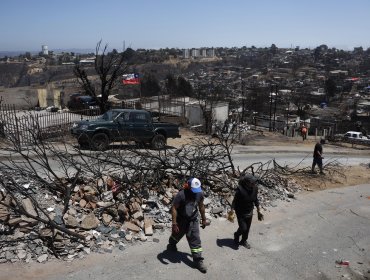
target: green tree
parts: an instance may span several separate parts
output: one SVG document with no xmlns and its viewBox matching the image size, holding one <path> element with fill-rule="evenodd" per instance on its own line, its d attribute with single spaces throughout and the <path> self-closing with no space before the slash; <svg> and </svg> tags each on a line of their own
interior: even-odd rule
<svg viewBox="0 0 370 280">
<path fill-rule="evenodd" d="M 335 94 L 337 90 L 336 82 L 331 78 L 328 78 L 325 82 L 325 88 L 327 97 L 333 97 Z"/>
<path fill-rule="evenodd" d="M 177 83 L 175 78 L 172 74 L 168 74 L 165 79 L 165 86 L 167 94 L 174 97 L 175 96 L 177 96 Z"/>
<path fill-rule="evenodd" d="M 315 48 L 313 55 L 314 56 L 314 60 L 317 61 L 320 59 L 321 55 L 321 49 L 322 48 L 319 47 Z"/>
<path fill-rule="evenodd" d="M 154 75 L 149 73 L 150 74 L 144 74 L 144 76 L 141 80 L 141 96 L 145 97 L 156 96 L 160 94 L 161 88 L 158 82 L 158 81 Z"/>
<path fill-rule="evenodd" d="M 136 54 L 136 52 L 131 48 L 127 48 L 123 53 L 122 55 L 126 62 L 127 61 L 131 61 L 135 58 Z"/>
<path fill-rule="evenodd" d="M 180 96 L 189 96 L 189 97 L 193 96 L 193 88 L 191 84 L 184 78 L 181 76 L 179 76 L 177 80 L 177 95 Z"/>
<path fill-rule="evenodd" d="M 272 44 L 270 48 L 270 52 L 274 55 L 276 55 L 278 51 L 278 49 L 276 45 L 274 44 Z"/>
</svg>

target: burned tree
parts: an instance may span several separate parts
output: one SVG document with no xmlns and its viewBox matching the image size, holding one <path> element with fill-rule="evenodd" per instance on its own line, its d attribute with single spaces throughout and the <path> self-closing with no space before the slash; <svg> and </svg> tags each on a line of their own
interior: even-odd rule
<svg viewBox="0 0 370 280">
<path fill-rule="evenodd" d="M 199 105 L 203 116 L 204 122 L 204 127 L 203 132 L 209 135 L 212 133 L 212 125 L 214 124 L 214 120 L 213 111 L 217 104 L 218 103 L 225 100 L 225 89 L 219 85 L 215 85 L 212 81 L 212 83 L 204 85 L 198 85 L 196 92 L 196 97 L 199 101 Z"/>
<path fill-rule="evenodd" d="M 96 47 L 94 63 L 94 70 L 99 79 L 93 80 L 92 76 L 88 74 L 88 68 L 80 64 L 77 64 L 74 69 L 74 74 L 77 78 L 82 88 L 86 94 L 95 98 L 100 108 L 102 113 L 106 112 L 109 108 L 108 98 L 121 75 L 125 72 L 127 68 L 124 64 L 124 54 L 115 52 L 108 53 L 108 47 L 107 43 L 104 47 L 101 46 L 102 40 L 97 43 Z"/>
</svg>

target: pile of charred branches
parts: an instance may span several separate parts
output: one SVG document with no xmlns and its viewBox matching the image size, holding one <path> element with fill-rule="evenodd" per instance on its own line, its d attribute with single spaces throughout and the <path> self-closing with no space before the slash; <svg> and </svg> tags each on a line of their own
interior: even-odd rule
<svg viewBox="0 0 370 280">
<path fill-rule="evenodd" d="M 116 226 L 130 222 L 130 230 L 142 230 L 152 223 L 165 223 L 171 201 L 175 194 L 189 177 L 198 177 L 202 182 L 205 193 L 214 204 L 206 207 L 229 207 L 226 202 L 230 200 L 237 185 L 239 176 L 244 173 L 251 173 L 259 177 L 262 188 L 262 205 L 268 206 L 271 201 L 283 197 L 298 190 L 299 186 L 291 185 L 288 176 L 293 173 L 304 174 L 306 170 L 283 167 L 272 161 L 265 163 L 256 163 L 241 171 L 234 166 L 231 155 L 235 139 L 231 134 L 214 137 L 197 137 L 190 143 L 181 147 L 161 150 L 142 149 L 128 143 L 121 143 L 104 152 L 85 150 L 70 145 L 63 141 L 51 142 L 40 137 L 39 128 L 34 120 L 22 129 L 27 129 L 34 139 L 32 145 L 20 146 L 18 140 L 10 138 L 9 143 L 1 149 L 2 159 L 0 166 L 0 230 L 3 234 L 0 243 L 10 241 L 7 237 L 21 229 L 22 233 L 43 239 L 43 244 L 57 257 L 61 256 L 66 245 L 56 245 L 62 239 L 78 246 L 92 241 L 84 231 L 95 228 L 102 222 L 105 230 L 114 228 L 109 223 L 112 218 Z M 155 221 L 149 221 L 141 211 L 145 204 L 150 211 L 151 204 L 156 209 L 156 213 L 161 212 Z M 325 167 L 330 172 L 340 172 L 336 164 Z M 78 221 L 74 216 L 82 216 Z"/>
</svg>

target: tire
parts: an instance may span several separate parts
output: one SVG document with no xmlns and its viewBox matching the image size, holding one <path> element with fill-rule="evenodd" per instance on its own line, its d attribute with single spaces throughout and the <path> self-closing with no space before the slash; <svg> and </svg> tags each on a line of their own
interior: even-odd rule
<svg viewBox="0 0 370 280">
<path fill-rule="evenodd" d="M 141 141 L 135 141 L 135 144 L 137 148 L 142 149 L 140 148 L 145 148 L 145 143 Z"/>
<path fill-rule="evenodd" d="M 89 143 L 78 141 L 80 142 L 78 142 L 81 149 L 88 149 L 90 147 Z"/>
<path fill-rule="evenodd" d="M 107 134 L 103 133 L 96 133 L 92 138 L 92 147 L 96 150 L 103 151 L 107 149 L 109 145 L 109 138 Z"/>
<path fill-rule="evenodd" d="M 77 140 L 80 147 L 80 148 L 85 149 L 89 149 L 91 145 L 90 145 L 91 143 L 89 142 L 91 142 L 86 134 L 82 134 L 78 136 Z"/>
<path fill-rule="evenodd" d="M 166 145 L 166 139 L 163 135 L 159 134 L 158 134 L 154 136 L 151 142 L 151 147 L 156 150 L 164 149 Z"/>
</svg>

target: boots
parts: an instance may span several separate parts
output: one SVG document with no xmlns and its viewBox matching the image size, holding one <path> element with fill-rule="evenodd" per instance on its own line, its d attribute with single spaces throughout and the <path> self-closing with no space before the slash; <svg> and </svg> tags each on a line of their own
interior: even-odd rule
<svg viewBox="0 0 370 280">
<path fill-rule="evenodd" d="M 196 269 L 197 268 L 200 272 L 205 273 L 207 272 L 207 269 L 204 263 L 203 264 L 203 259 L 201 258 L 197 258 L 199 259 L 194 259 L 194 264 Z"/>
<path fill-rule="evenodd" d="M 242 241 L 241 240 L 240 245 L 248 249 L 252 248 L 251 247 L 250 244 L 246 241 Z"/>
<path fill-rule="evenodd" d="M 176 244 L 172 244 L 170 242 L 167 246 L 167 250 L 169 251 L 176 252 L 178 251 L 177 248 Z"/>
<path fill-rule="evenodd" d="M 240 237 L 237 233 L 236 231 L 234 234 L 234 243 L 237 247 L 239 244 L 239 237 Z"/>
</svg>

